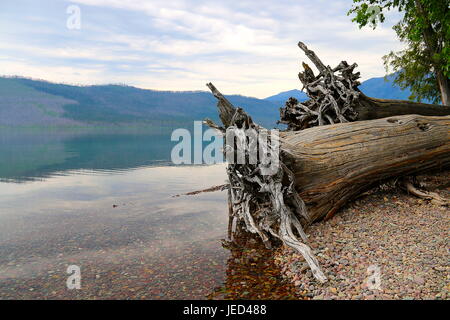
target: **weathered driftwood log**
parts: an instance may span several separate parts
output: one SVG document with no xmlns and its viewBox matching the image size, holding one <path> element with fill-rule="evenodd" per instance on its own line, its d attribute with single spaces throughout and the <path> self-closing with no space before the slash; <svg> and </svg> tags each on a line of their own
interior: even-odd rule
<svg viewBox="0 0 450 320">
<path fill-rule="evenodd" d="M 307 95 L 310 99 L 304 102 L 300 102 L 293 98 L 288 99 L 285 107 L 280 110 L 280 123 L 287 124 L 289 130 L 295 131 L 315 126 L 363 120 L 368 120 L 400 115 L 415 114 L 429 116 L 437 116 L 450 115 L 450 106 L 433 105 L 401 100 L 389 100 L 372 98 L 365 95 L 358 89 L 360 76 L 359 72 L 354 73 L 357 63 L 350 65 L 344 60 L 335 68 L 327 67 L 315 53 L 307 48 L 305 44 L 299 41 L 299 46 L 320 72 L 316 77 L 313 71 L 307 64 L 303 63 L 304 71 L 299 73 L 299 78 Z"/>
<path fill-rule="evenodd" d="M 311 100 L 301 103 L 291 97 L 286 103 L 286 107 L 280 109 L 281 122 L 288 125 L 288 131 L 295 131 L 316 126 L 365 120 L 377 119 L 394 116 L 413 114 L 428 116 L 441 116 L 450 115 L 450 106 L 433 105 L 401 100 L 391 100 L 371 98 L 365 95 L 358 89 L 360 73 L 353 73 L 358 64 L 349 65 L 346 61 L 342 61 L 337 67 L 333 69 L 323 63 L 314 51 L 308 49 L 304 43 L 299 42 L 299 46 L 320 72 L 317 77 L 307 64 L 303 63 L 304 71 L 299 73 L 299 79 Z M 430 199 L 435 203 L 448 204 L 447 200 L 440 198 L 437 194 L 417 189 L 419 184 L 413 176 L 399 180 L 400 187 L 421 198 Z"/>
<path fill-rule="evenodd" d="M 244 148 L 245 164 L 228 163 L 227 171 L 229 180 L 230 222 L 231 236 L 238 225 L 245 230 L 259 235 L 268 248 L 274 239 L 278 239 L 303 255 L 317 280 L 323 283 L 327 280 L 307 242 L 307 237 L 304 230 L 309 224 L 332 215 L 348 201 L 376 184 L 388 179 L 446 167 L 450 165 L 450 116 L 442 117 L 429 117 L 414 115 L 408 115 L 374 120 L 315 127 L 296 132 L 288 131 L 280 134 L 280 156 L 278 169 L 267 175 L 267 164 L 259 162 L 253 164 L 249 162 L 251 156 L 249 148 Z M 240 142 L 226 140 L 226 148 L 238 149 L 249 142 L 246 136 L 241 134 L 244 129 L 252 129 L 261 134 L 265 129 L 254 123 L 244 110 L 235 107 L 211 84 L 207 84 L 218 100 L 219 113 L 224 127 L 215 124 L 209 120 L 204 121 L 209 125 L 225 134 L 225 129 L 237 131 L 236 137 Z M 265 145 L 266 153 L 271 153 L 270 145 Z"/>
<path fill-rule="evenodd" d="M 349 200 L 383 181 L 393 178 L 420 173 L 435 169 L 441 169 L 450 166 L 450 116 L 440 117 L 429 117 L 414 115 L 407 115 L 373 120 L 317 127 L 295 132 L 281 132 L 281 147 L 284 153 L 283 161 L 294 174 L 296 189 L 307 206 L 307 214 L 311 222 L 330 217 Z"/>
<path fill-rule="evenodd" d="M 353 73 L 357 64 L 349 65 L 344 61 L 333 69 L 324 65 L 313 51 L 307 49 L 303 43 L 298 44 L 319 71 L 317 77 L 308 65 L 303 64 L 305 71 L 298 76 L 311 100 L 301 103 L 291 97 L 280 111 L 281 123 L 288 124 L 288 130 L 278 137 L 253 122 L 243 109 L 234 107 L 212 84 L 207 84 L 218 101 L 219 114 L 223 127 L 207 119 L 206 124 L 224 133 L 230 129 L 235 133 L 232 140 L 225 139 L 225 150 L 230 148 L 244 154 L 245 164 L 228 163 L 230 221 L 229 234 L 231 238 L 236 230 L 243 230 L 258 234 L 267 247 L 277 238 L 303 255 L 317 280 L 324 283 L 327 279 L 307 243 L 307 237 L 304 230 L 311 223 L 331 216 L 348 201 L 381 182 L 397 177 L 404 180 L 406 176 L 450 166 L 450 115 L 450 108 L 403 101 L 375 99 L 367 97 L 357 89 L 359 73 Z M 280 142 L 279 164 L 274 172 L 268 171 L 267 163 L 249 161 L 253 156 L 246 145 L 260 146 L 261 142 L 245 135 L 247 129 L 267 136 L 269 141 Z M 407 179 L 403 185 L 411 192 L 420 193 Z M 446 200 L 428 192 L 427 197 L 433 198 L 442 204 L 449 204 Z M 262 145 L 266 155 L 274 152 L 272 145 L 267 143 Z M 359 120 L 378 119 L 370 121 Z"/>
</svg>

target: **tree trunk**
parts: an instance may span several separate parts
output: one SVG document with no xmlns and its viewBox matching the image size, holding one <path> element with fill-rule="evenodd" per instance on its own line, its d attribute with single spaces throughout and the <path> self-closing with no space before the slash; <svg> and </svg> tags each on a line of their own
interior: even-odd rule
<svg viewBox="0 0 450 320">
<path fill-rule="evenodd" d="M 431 170 L 440 169 L 450 166 L 450 116 L 442 117 L 428 117 L 413 115 L 407 115 L 368 121 L 360 121 L 351 123 L 317 127 L 297 132 L 290 132 L 282 133 L 282 149 L 286 154 L 283 161 L 295 175 L 295 184 L 300 196 L 306 204 L 309 218 L 312 222 L 325 218 L 329 218 L 348 201 L 377 184 L 390 178 L 420 173 Z"/>
<path fill-rule="evenodd" d="M 355 109 L 358 114 L 356 121 L 363 120 L 370 120 L 402 115 L 415 114 L 425 116 L 443 116 L 450 115 L 450 106 L 434 105 L 402 100 L 378 99 L 366 96 L 362 92 L 360 95 L 359 102 Z"/>
<path fill-rule="evenodd" d="M 442 104 L 445 106 L 450 106 L 450 82 L 448 78 L 441 72 L 437 72 L 437 80 L 439 87 L 441 95 Z"/>
<path fill-rule="evenodd" d="M 444 47 L 438 43 L 438 38 L 430 20 L 429 15 L 423 7 L 422 3 L 418 0 L 415 0 L 416 7 L 418 12 L 421 16 L 425 24 L 423 28 L 423 37 L 424 43 L 427 48 L 426 52 L 429 60 L 433 66 L 435 70 L 435 74 L 437 82 L 441 96 L 442 105 L 446 106 L 450 106 L 450 86 L 448 78 L 444 74 L 441 69 L 441 65 L 437 62 L 435 56 L 443 53 L 442 48 Z"/>
</svg>

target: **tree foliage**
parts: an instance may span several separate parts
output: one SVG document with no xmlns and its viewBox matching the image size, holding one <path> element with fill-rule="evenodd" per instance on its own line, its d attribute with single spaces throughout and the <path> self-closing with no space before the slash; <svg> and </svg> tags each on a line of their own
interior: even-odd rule
<svg viewBox="0 0 450 320">
<path fill-rule="evenodd" d="M 354 0 L 354 5 L 348 14 L 354 14 L 352 21 L 357 23 L 360 27 L 369 26 L 375 29 L 378 24 L 386 20 L 385 11 L 396 10 L 402 14 L 402 18 L 393 28 L 401 41 L 406 44 L 406 48 L 398 52 L 391 52 L 383 57 L 384 63 L 387 71 L 391 70 L 396 72 L 395 83 L 402 88 L 410 88 L 412 93 L 410 99 L 420 101 L 425 99 L 437 103 L 441 100 L 442 88 L 448 91 L 450 71 L 450 12 L 448 0 Z"/>
</svg>

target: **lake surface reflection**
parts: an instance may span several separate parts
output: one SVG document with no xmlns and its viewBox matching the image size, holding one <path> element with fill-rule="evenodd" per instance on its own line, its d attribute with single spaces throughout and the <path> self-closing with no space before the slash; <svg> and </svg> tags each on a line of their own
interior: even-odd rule
<svg viewBox="0 0 450 320">
<path fill-rule="evenodd" d="M 161 165 L 170 165 L 170 154 L 172 147 L 177 143 L 170 140 L 170 134 L 162 134 L 156 135 L 143 132 L 115 132 L 98 130 L 94 132 L 88 132 L 79 130 L 65 131 L 12 131 L 0 130 L 0 181 L 17 182 L 40 179 L 72 170 L 94 170 L 98 172 L 121 171 L 139 167 Z"/>
<path fill-rule="evenodd" d="M 168 166 L 170 151 L 174 144 L 168 135 L 151 135 L 139 133 L 83 133 L 51 132 L 43 133 L 1 132 L 0 142 L 0 298 L 191 298 L 204 298 L 214 286 L 222 283 L 227 254 L 219 242 L 226 234 L 227 221 L 225 192 L 218 192 L 189 197 L 171 198 L 174 195 L 224 183 L 225 175 L 223 165 L 210 166 L 180 167 Z M 82 275 L 82 289 L 69 291 L 66 287 L 67 267 L 72 264 L 80 266 Z M 195 264 L 202 267 L 203 271 L 196 270 Z M 185 278 L 186 284 L 179 285 Z"/>
<path fill-rule="evenodd" d="M 222 247 L 221 240 L 226 238 L 228 213 L 226 192 L 205 193 L 194 196 L 172 196 L 225 183 L 225 164 L 209 166 L 170 166 L 169 155 L 174 144 L 168 136 L 137 134 L 87 134 L 83 133 L 17 134 L 0 134 L 0 299 L 142 299 L 269 298 L 274 291 L 279 298 L 280 283 L 270 265 L 259 258 L 261 271 L 241 257 L 241 249 L 232 254 Z M 66 284 L 68 276 L 67 269 L 71 264 L 81 267 L 81 290 L 68 290 Z"/>
</svg>

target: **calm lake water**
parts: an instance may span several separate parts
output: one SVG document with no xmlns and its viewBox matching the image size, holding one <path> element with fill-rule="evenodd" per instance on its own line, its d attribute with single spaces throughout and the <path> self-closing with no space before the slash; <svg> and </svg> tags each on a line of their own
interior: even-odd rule
<svg viewBox="0 0 450 320">
<path fill-rule="evenodd" d="M 214 298 L 226 298 L 225 293 L 234 290 L 249 295 L 251 289 L 224 289 L 225 285 L 233 288 L 237 268 L 246 278 L 249 271 L 256 283 L 265 282 L 254 270 L 242 270 L 248 268 L 245 263 L 237 264 L 238 259 L 221 246 L 221 239 L 227 238 L 227 205 L 226 192 L 205 193 L 194 196 L 172 196 L 225 183 L 225 165 L 201 166 L 170 166 L 170 152 L 174 144 L 169 137 L 142 134 L 66 133 L 3 133 L 0 137 L 0 299 L 176 299 L 203 299 L 214 293 Z M 71 264 L 81 268 L 81 290 L 69 290 L 66 285 L 67 269 Z M 272 285 L 279 289 L 281 284 L 272 273 L 268 276 L 271 280 L 263 285 L 266 291 L 273 292 Z M 245 282 L 238 279 L 239 285 L 246 287 Z"/>
</svg>

